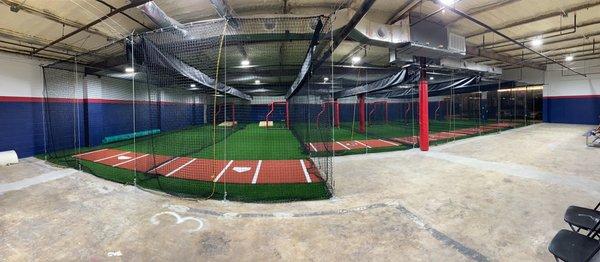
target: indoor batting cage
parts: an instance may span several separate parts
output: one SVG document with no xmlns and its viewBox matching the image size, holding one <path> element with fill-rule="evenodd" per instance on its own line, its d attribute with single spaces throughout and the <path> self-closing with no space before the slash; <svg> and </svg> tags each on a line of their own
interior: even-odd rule
<svg viewBox="0 0 600 262">
<path fill-rule="evenodd" d="M 286 201 L 330 198 L 333 188 L 332 151 L 327 144 L 318 152 L 311 149 L 310 142 L 332 141 L 333 129 L 332 111 L 322 109 L 322 103 L 333 99 L 330 85 L 323 85 L 313 75 L 331 74 L 327 66 L 315 67 L 314 61 L 323 55 L 314 53 L 328 44 L 331 30 L 327 17 L 319 16 L 301 17 L 284 17 L 220 19 L 191 23 L 178 27 L 165 28 L 132 36 L 97 50 L 45 66 L 44 112 L 46 159 L 51 162 L 80 169 L 103 178 L 152 190 L 183 196 L 244 201 Z"/>
</svg>

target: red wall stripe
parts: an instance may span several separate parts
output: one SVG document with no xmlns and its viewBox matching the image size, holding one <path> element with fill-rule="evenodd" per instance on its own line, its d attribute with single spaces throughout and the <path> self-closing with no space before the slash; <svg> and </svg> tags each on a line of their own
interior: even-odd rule
<svg viewBox="0 0 600 262">
<path fill-rule="evenodd" d="M 543 99 L 577 99 L 596 98 L 600 98 L 600 95 L 573 95 L 571 96 L 544 96 Z"/>
<path fill-rule="evenodd" d="M 105 99 L 82 99 L 60 98 L 47 98 L 47 99 L 40 97 L 28 97 L 6 96 L 0 96 L 0 102 L 4 102 L 33 103 L 43 103 L 45 99 L 47 102 L 56 103 L 80 103 L 85 102 L 93 104 L 131 104 L 133 100 L 127 100 Z M 160 101 L 162 102 L 153 102 L 151 103 L 174 104 L 193 104 L 195 103 L 172 102 Z M 145 103 L 148 101 L 138 101 L 141 103 Z"/>
</svg>

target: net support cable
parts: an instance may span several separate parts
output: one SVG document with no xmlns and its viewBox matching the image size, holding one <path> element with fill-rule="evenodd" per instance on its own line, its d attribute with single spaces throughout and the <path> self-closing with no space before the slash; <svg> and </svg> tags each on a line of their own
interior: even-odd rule
<svg viewBox="0 0 600 262">
<path fill-rule="evenodd" d="M 205 74 L 199 70 L 185 63 L 174 56 L 165 52 L 160 51 L 159 48 L 150 41 L 146 39 L 142 39 L 146 52 L 152 52 L 158 54 L 155 56 L 147 56 L 149 57 L 156 58 L 156 60 L 150 62 L 162 65 L 167 65 L 175 70 L 182 75 L 206 87 L 214 89 L 217 91 L 250 101 L 253 97 L 239 90 L 221 83 L 217 83 L 216 80 Z"/>
</svg>

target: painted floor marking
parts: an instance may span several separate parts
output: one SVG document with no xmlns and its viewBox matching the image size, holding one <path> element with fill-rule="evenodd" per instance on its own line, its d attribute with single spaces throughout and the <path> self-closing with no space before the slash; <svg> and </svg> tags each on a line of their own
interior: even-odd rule
<svg viewBox="0 0 600 262">
<path fill-rule="evenodd" d="M 4 184 L 0 184 L 0 195 L 6 192 L 19 190 L 35 185 L 44 183 L 58 179 L 77 173 L 79 171 L 72 169 L 63 169 L 54 171 L 37 176 L 21 180 L 14 182 Z"/>
<path fill-rule="evenodd" d="M 252 184 L 256 184 L 257 182 L 258 177 L 262 163 L 262 160 L 259 160 L 257 165 L 256 168 L 252 181 Z"/>
<path fill-rule="evenodd" d="M 337 141 L 335 142 L 348 150 L 352 150 L 351 149 L 342 143 L 341 143 Z"/>
<path fill-rule="evenodd" d="M 216 178 L 212 181 L 215 182 L 217 182 L 225 173 L 226 171 L 229 167 L 234 161 L 235 160 L 230 160 L 227 165 L 223 168 Z"/>
<path fill-rule="evenodd" d="M 93 161 L 94 162 L 98 162 L 106 160 L 114 157 L 117 157 L 127 154 L 131 153 L 129 152 L 125 152 L 123 153 L 122 153 L 108 157 L 103 158 Z"/>
<path fill-rule="evenodd" d="M 174 161 L 175 161 L 181 157 L 176 157 L 172 159 L 148 171 L 147 173 L 152 173 L 152 172 L 157 170 L 157 169 L 161 168 Z"/>
<path fill-rule="evenodd" d="M 109 149 L 100 149 L 102 150 L 97 150 L 84 153 L 80 154 L 74 155 L 74 157 L 79 157 L 90 154 L 98 152 L 100 152 L 108 150 Z"/>
<path fill-rule="evenodd" d="M 309 143 L 310 147 L 316 152 L 318 151 L 315 146 L 311 143 Z"/>
<path fill-rule="evenodd" d="M 353 141 L 361 145 L 366 147 L 367 148 L 371 148 L 371 146 L 369 146 L 357 140 Z"/>
<path fill-rule="evenodd" d="M 176 169 L 172 171 L 166 175 L 164 176 L 168 177 L 180 170 L 197 160 L 198 159 L 194 158 Z"/>
<path fill-rule="evenodd" d="M 384 140 L 380 139 L 378 139 L 379 141 L 390 144 L 395 146 L 399 146 L 399 144 Z"/>
<path fill-rule="evenodd" d="M 302 167 L 306 181 L 308 182 L 306 183 L 310 183 L 312 182 L 308 172 L 306 168 L 305 164 L 303 160 L 300 160 L 300 163 Z"/>
<path fill-rule="evenodd" d="M 140 159 L 146 157 L 150 155 L 148 154 L 146 154 L 144 155 L 130 159 L 126 161 L 113 165 L 112 167 L 117 167 L 124 164 Z"/>
</svg>

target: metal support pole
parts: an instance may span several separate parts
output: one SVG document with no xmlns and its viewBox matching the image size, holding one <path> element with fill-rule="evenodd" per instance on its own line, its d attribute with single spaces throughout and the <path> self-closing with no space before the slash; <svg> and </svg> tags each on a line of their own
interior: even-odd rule
<svg viewBox="0 0 600 262">
<path fill-rule="evenodd" d="M 429 151 L 429 132 L 428 109 L 428 85 L 426 73 L 426 58 L 420 58 L 421 72 L 419 83 L 419 125 L 420 131 L 419 135 L 420 137 L 419 142 L 419 146 L 422 151 Z"/>
</svg>

